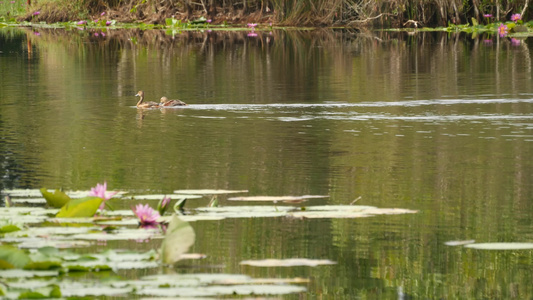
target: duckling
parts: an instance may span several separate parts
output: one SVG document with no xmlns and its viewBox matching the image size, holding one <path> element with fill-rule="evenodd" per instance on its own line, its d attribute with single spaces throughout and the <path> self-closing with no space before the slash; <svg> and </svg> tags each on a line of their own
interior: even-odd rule
<svg viewBox="0 0 533 300">
<path fill-rule="evenodd" d="M 169 100 L 167 97 L 163 96 L 160 100 L 160 106 L 163 107 L 168 107 L 181 106 L 185 106 L 188 105 L 184 102 L 180 100 Z"/>
<path fill-rule="evenodd" d="M 137 108 L 155 108 L 159 107 L 159 104 L 153 101 L 144 102 L 144 93 L 141 89 L 135 96 L 139 96 L 140 98 L 140 100 L 136 103 Z"/>
</svg>

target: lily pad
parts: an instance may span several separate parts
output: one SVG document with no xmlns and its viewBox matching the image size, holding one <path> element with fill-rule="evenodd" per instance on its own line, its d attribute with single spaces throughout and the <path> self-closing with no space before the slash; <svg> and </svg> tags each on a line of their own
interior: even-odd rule
<svg viewBox="0 0 533 300">
<path fill-rule="evenodd" d="M 512 243 L 476 243 L 465 245 L 466 248 L 470 248 L 484 250 L 520 250 L 533 249 L 533 243 L 514 243 L 510 242 Z"/>
<path fill-rule="evenodd" d="M 41 197 L 42 195 L 40 190 L 38 189 L 12 189 L 10 190 L 3 190 L 2 193 L 10 195 L 12 197 Z"/>
<path fill-rule="evenodd" d="M 158 237 L 162 237 L 159 229 L 142 229 L 144 228 L 136 229 L 121 228 L 115 231 L 111 235 L 105 232 L 101 232 L 81 234 L 71 236 L 72 239 L 91 240 L 97 241 L 120 240 L 147 240 Z"/>
<path fill-rule="evenodd" d="M 379 208 L 370 206 L 348 205 L 327 205 L 323 206 L 314 206 L 306 207 L 306 210 L 291 212 L 288 215 L 299 218 L 353 218 L 368 217 L 376 215 L 384 215 L 382 214 L 391 215 L 400 214 L 417 213 L 418 211 L 406 209 L 392 208 Z"/>
<path fill-rule="evenodd" d="M 331 265 L 337 263 L 329 260 L 303 259 L 305 258 L 293 258 L 291 259 L 276 259 L 254 260 L 247 260 L 240 263 L 242 265 L 246 265 L 260 267 L 283 267 L 304 266 L 308 266 L 315 267 L 319 265 Z"/>
<path fill-rule="evenodd" d="M 6 245 L 2 245 L 0 248 L 0 269 L 12 269 L 17 268 L 21 269 L 32 261 L 26 252 L 15 247 Z"/>
<path fill-rule="evenodd" d="M 326 198 L 330 196 L 326 195 L 303 195 L 301 196 L 258 196 L 238 197 L 234 197 L 228 198 L 228 200 L 235 201 L 249 201 L 270 202 L 297 202 L 309 199 L 318 198 Z"/>
<path fill-rule="evenodd" d="M 298 293 L 307 291 L 304 287 L 285 285 L 272 285 L 266 284 L 264 285 L 242 285 L 220 286 L 192 287 L 160 288 L 147 288 L 136 291 L 136 294 L 140 295 L 162 297 L 172 297 L 176 295 L 180 295 L 180 297 L 208 297 L 238 295 L 284 295 L 294 293 Z"/>
<path fill-rule="evenodd" d="M 246 193 L 249 191 L 247 190 L 233 190 L 213 189 L 200 189 L 196 190 L 193 189 L 189 190 L 175 190 L 174 193 L 177 194 L 183 194 L 204 195 L 213 195 L 222 194 L 241 193 Z"/>
<path fill-rule="evenodd" d="M 59 212 L 56 216 L 58 218 L 67 218 L 90 217 L 94 215 L 104 199 L 97 197 L 84 197 L 86 198 L 73 199 L 63 206 Z"/>
<path fill-rule="evenodd" d="M 11 201 L 16 204 L 45 204 L 47 203 L 45 199 L 43 198 L 12 198 Z"/>
<path fill-rule="evenodd" d="M 449 241 L 444 243 L 445 245 L 450 246 L 458 246 L 470 244 L 475 243 L 475 240 L 464 240 L 462 241 Z"/>
<path fill-rule="evenodd" d="M 194 244 L 195 240 L 195 234 L 193 228 L 189 224 L 189 223 L 182 220 L 178 217 L 174 215 L 168 226 L 165 238 L 163 242 L 161 250 L 162 252 L 162 262 L 165 264 L 172 264 L 176 262 L 181 259 L 181 255 L 187 252 L 192 245 Z"/>
<path fill-rule="evenodd" d="M 41 188 L 40 191 L 45 199 L 49 207 L 57 208 L 61 208 L 71 200 L 71 198 L 63 192 L 57 189 L 52 193 L 50 192 L 45 188 Z"/>
<path fill-rule="evenodd" d="M 161 195 L 136 195 L 134 198 L 137 200 L 160 200 L 164 198 L 165 197 L 169 198 L 173 200 L 182 199 L 191 199 L 202 198 L 202 196 L 201 195 L 189 194 L 173 194 L 165 195 L 159 194 Z"/>
<path fill-rule="evenodd" d="M 40 270 L 28 270 L 16 269 L 13 269 L 9 270 L 0 270 L 0 278 L 23 278 L 44 277 L 54 277 L 59 275 L 59 271 L 53 270 L 48 270 L 44 271 Z"/>
</svg>

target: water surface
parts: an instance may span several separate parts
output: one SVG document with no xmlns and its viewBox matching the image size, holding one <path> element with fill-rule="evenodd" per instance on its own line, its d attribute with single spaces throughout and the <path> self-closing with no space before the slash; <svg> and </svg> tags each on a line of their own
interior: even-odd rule
<svg viewBox="0 0 533 300">
<path fill-rule="evenodd" d="M 246 33 L 186 32 L 173 36 L 157 31 L 110 31 L 104 36 L 85 31 L 43 30 L 0 29 L 0 157 L 3 188 L 48 188 L 85 189 L 105 180 L 111 188 L 141 193 L 169 193 L 177 189 L 247 189 L 250 195 L 330 195 L 329 199 L 313 199 L 303 205 L 326 204 L 348 204 L 359 197 L 358 204 L 419 210 L 419 214 L 350 219 L 300 220 L 283 218 L 222 220 L 193 222 L 197 237 L 193 252 L 207 253 L 208 259 L 192 263 L 205 272 L 234 272 L 259 276 L 311 278 L 306 297 L 343 298 L 520 298 L 533 298 L 531 285 L 533 258 L 531 250 L 509 251 L 484 251 L 444 245 L 449 240 L 475 240 L 479 242 L 531 242 L 533 238 L 532 219 L 533 92 L 530 40 L 513 43 L 508 39 L 473 39 L 468 35 L 342 32 L 321 30 L 264 32 L 249 38 Z M 239 265 L 241 260 L 297 257 L 336 260 L 333 266 L 264 269 Z M 157 101 L 162 95 L 190 103 L 187 108 L 137 111 L 135 93 L 142 89 L 150 100 Z M 207 206 L 206 199 L 188 205 Z M 141 270 L 123 276 L 138 277 Z M 238 205 L 222 199 L 222 205 Z M 149 249 L 153 244 L 137 246 Z"/>
</svg>

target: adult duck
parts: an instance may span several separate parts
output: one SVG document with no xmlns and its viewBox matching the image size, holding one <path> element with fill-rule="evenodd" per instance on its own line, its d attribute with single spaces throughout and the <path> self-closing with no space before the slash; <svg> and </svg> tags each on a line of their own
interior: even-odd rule
<svg viewBox="0 0 533 300">
<path fill-rule="evenodd" d="M 140 100 L 136 103 L 137 108 L 154 108 L 159 107 L 159 104 L 156 102 L 152 101 L 144 102 L 144 93 L 141 89 L 135 96 L 139 96 L 140 98 Z"/>
<path fill-rule="evenodd" d="M 188 105 L 184 102 L 180 100 L 169 100 L 167 97 L 163 96 L 160 100 L 160 106 L 163 107 L 170 107 L 181 106 L 185 106 Z"/>
</svg>

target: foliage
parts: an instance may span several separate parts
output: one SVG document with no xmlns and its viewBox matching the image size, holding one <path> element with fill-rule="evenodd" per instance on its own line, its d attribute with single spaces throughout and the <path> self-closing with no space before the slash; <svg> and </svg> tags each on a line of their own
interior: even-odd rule
<svg viewBox="0 0 533 300">
<path fill-rule="evenodd" d="M 57 189 L 53 193 L 47 192 L 49 191 L 45 188 L 41 188 L 40 190 L 47 203 L 48 206 L 51 207 L 56 208 L 60 208 L 64 206 L 65 204 L 71 200 L 71 198 L 67 195 L 61 191 Z"/>
<path fill-rule="evenodd" d="M 433 1 L 419 0 L 389 0 L 367 1 L 343 0 L 269 0 L 251 0 L 239 2 L 220 0 L 194 2 L 186 0 L 163 1 L 147 0 L 131 0 L 119 1 L 113 0 L 93 1 L 77 0 L 73 1 L 61 0 L 42 0 L 28 8 L 21 5 L 22 1 L 17 0 L 16 9 L 5 4 L 0 4 L 0 16 L 23 16 L 23 20 L 32 21 L 61 22 L 86 19 L 107 10 L 115 11 L 121 22 L 129 22 L 165 24 L 173 28 L 189 26 L 212 19 L 218 23 L 224 23 L 231 15 L 233 21 L 244 23 L 251 21 L 264 23 L 273 22 L 283 25 L 358 25 L 374 25 L 400 27 L 416 24 L 424 27 L 451 24 L 457 25 L 469 23 L 474 18 L 479 24 L 485 20 L 484 15 L 492 15 L 495 21 L 507 20 L 513 14 L 529 19 L 531 12 L 526 0 L 504 0 L 496 2 L 488 0 L 482 0 L 473 2 L 457 0 L 450 1 L 438 0 Z M 182 22 L 169 24 L 169 19 L 176 19 Z M 32 15 L 38 11 L 40 15 Z"/>
<path fill-rule="evenodd" d="M 97 197 L 85 197 L 78 199 L 73 199 L 64 205 L 56 216 L 56 217 L 61 218 L 88 217 L 93 217 L 102 203 L 104 199 Z"/>
</svg>

